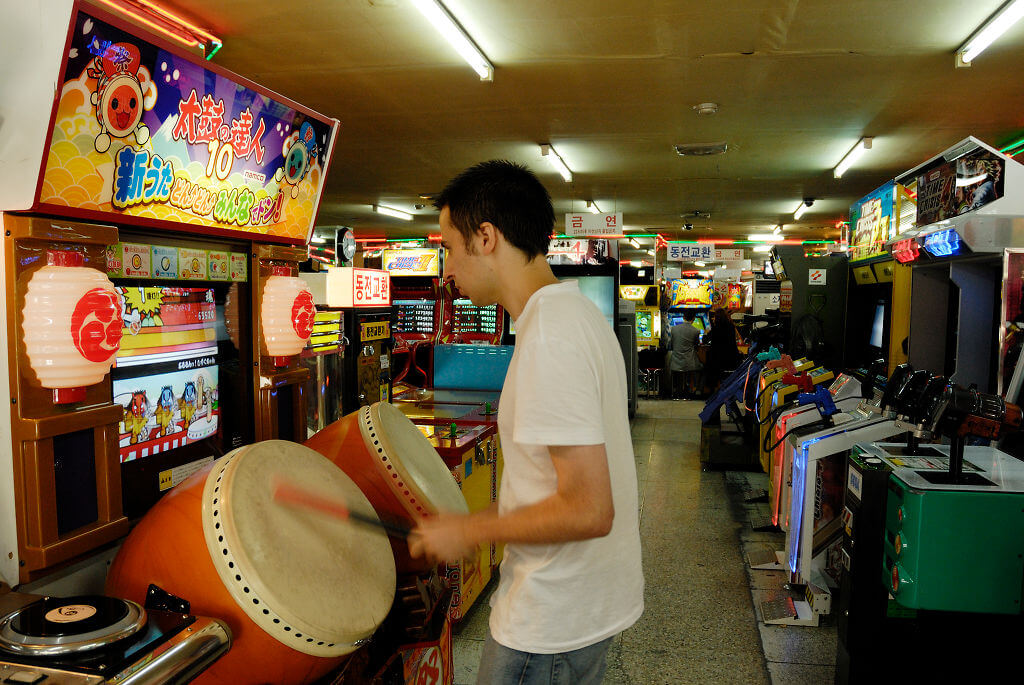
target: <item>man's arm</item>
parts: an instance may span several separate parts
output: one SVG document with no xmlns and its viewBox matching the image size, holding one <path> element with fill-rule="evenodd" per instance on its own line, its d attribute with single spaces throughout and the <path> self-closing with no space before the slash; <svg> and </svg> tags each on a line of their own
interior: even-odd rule
<svg viewBox="0 0 1024 685">
<path fill-rule="evenodd" d="M 557 489 L 554 494 L 534 504 L 522 507 L 499 517 L 495 507 L 468 515 L 441 515 L 423 520 L 414 530 L 409 540 L 410 552 L 414 557 L 424 556 L 433 561 L 454 561 L 467 555 L 474 547 L 485 542 L 506 542 L 532 544 L 558 543 L 601 537 L 609 533 L 615 515 L 605 445 L 576 446 L 550 446 L 549 451 L 557 477 Z"/>
</svg>

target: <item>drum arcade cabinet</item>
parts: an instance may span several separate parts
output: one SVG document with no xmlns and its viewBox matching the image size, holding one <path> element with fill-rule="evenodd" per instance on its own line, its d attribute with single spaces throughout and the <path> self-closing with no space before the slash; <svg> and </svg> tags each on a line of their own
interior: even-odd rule
<svg viewBox="0 0 1024 685">
<path fill-rule="evenodd" d="M 287 427 L 303 425 L 301 393 L 281 398 L 305 376 L 295 363 L 315 311 L 294 273 L 313 223 L 338 123 L 269 92 L 108 13 L 71 0 L 29 4 L 0 0 L 0 40 L 9 48 L 8 67 L 17 75 L 0 129 L 0 205 L 3 239 L 5 346 L 0 403 L 10 408 L 0 416 L 0 578 L 17 592 L 0 592 L 0 630 L 34 623 L 42 611 L 42 631 L 21 647 L 0 640 L 0 663 L 26 663 L 19 654 L 43 648 L 49 655 L 28 660 L 49 682 L 162 681 L 194 677 L 226 651 L 232 637 L 225 624 L 189 615 L 188 599 L 142 593 L 130 602 L 99 595 L 114 546 L 135 520 L 189 475 L 243 442 L 296 434 Z M 54 627 L 48 617 L 70 605 L 89 618 Z M 176 637 L 198 637 L 201 642 L 169 650 Z M 79 653 L 74 641 L 90 637 Z"/>
</svg>

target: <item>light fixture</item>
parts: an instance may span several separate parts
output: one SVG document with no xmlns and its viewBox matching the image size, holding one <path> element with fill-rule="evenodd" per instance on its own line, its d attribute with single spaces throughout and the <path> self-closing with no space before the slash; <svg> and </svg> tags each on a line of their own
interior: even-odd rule
<svg viewBox="0 0 1024 685">
<path fill-rule="evenodd" d="M 783 229 L 781 223 L 780 225 L 776 225 L 773 230 L 773 235 L 780 235 Z"/>
<path fill-rule="evenodd" d="M 289 366 L 292 357 L 304 348 L 312 333 L 316 312 L 311 292 L 303 280 L 291 274 L 291 269 L 286 266 L 275 266 L 264 284 L 260 310 L 264 345 L 275 366 L 279 368 Z"/>
<path fill-rule="evenodd" d="M 572 173 L 562 159 L 550 144 L 540 144 L 541 155 L 545 157 L 552 166 L 563 178 L 565 182 L 572 182 Z"/>
<path fill-rule="evenodd" d="M 1020 19 L 1024 16 L 1024 0 L 1012 0 L 1005 3 L 979 28 L 975 31 L 965 43 L 958 48 L 955 54 L 955 66 L 960 67 L 969 67 L 972 61 Z"/>
<path fill-rule="evenodd" d="M 628 243 L 629 241 L 630 245 L 639 250 L 640 246 L 640 245 L 638 241 L 634 238 L 629 238 Z"/>
<path fill-rule="evenodd" d="M 101 3 L 161 34 L 191 48 L 200 48 L 208 61 L 221 49 L 223 44 L 220 38 L 160 6 L 150 0 L 97 0 Z"/>
<path fill-rule="evenodd" d="M 648 251 L 647 249 L 647 254 L 651 256 L 655 256 L 656 254 L 655 250 L 651 249 L 649 249 Z"/>
<path fill-rule="evenodd" d="M 834 169 L 834 177 L 839 178 L 863 155 L 865 151 L 871 149 L 872 145 L 873 137 L 862 137 L 856 144 L 842 159 Z"/>
<path fill-rule="evenodd" d="M 587 201 L 586 206 L 590 213 L 595 214 L 599 214 L 601 213 L 598 207 L 594 201 Z"/>
<path fill-rule="evenodd" d="M 766 253 L 771 251 L 772 247 L 771 245 L 756 245 L 751 248 L 752 252 L 759 253 Z"/>
<path fill-rule="evenodd" d="M 440 3 L 435 0 L 412 0 L 413 3 L 435 28 L 455 49 L 459 54 L 480 77 L 481 81 L 493 81 L 494 68 L 492 64 L 446 8 Z"/>
<path fill-rule="evenodd" d="M 413 219 L 413 214 L 400 210 L 380 205 L 373 205 L 373 210 L 378 213 L 395 218 L 410 221 Z"/>
<path fill-rule="evenodd" d="M 702 268 L 706 266 L 706 263 L 701 261 L 695 261 L 694 264 L 697 267 Z"/>
<path fill-rule="evenodd" d="M 630 261 L 629 264 L 632 267 L 636 268 L 640 268 L 643 264 L 639 261 Z"/>
<path fill-rule="evenodd" d="M 799 220 L 804 213 L 811 207 L 814 201 L 812 198 L 805 198 L 795 210 L 794 213 L 794 220 Z"/>
<path fill-rule="evenodd" d="M 314 244 L 326 244 L 327 240 L 325 237 L 316 235 L 315 234 L 310 238 L 310 242 Z"/>
<path fill-rule="evenodd" d="M 747 240 L 755 242 L 776 242 L 784 240 L 783 236 L 773 233 L 771 234 L 752 234 L 747 236 Z"/>
</svg>

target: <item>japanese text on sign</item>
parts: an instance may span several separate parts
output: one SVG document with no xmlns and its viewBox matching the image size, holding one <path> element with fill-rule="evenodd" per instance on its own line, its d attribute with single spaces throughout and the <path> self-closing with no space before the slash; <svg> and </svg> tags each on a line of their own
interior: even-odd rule
<svg viewBox="0 0 1024 685">
<path fill-rule="evenodd" d="M 681 261 L 710 260 L 714 252 L 713 245 L 687 244 L 669 243 L 667 249 L 667 259 L 671 261 Z"/>
<path fill-rule="evenodd" d="M 592 214 L 588 213 L 574 214 L 565 214 L 565 234 L 572 236 L 589 236 L 622 235 L 622 217 L 621 213 Z"/>
</svg>

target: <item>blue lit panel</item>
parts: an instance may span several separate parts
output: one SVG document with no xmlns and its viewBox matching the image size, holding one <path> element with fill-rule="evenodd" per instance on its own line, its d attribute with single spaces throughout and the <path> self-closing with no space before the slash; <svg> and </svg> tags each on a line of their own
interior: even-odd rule
<svg viewBox="0 0 1024 685">
<path fill-rule="evenodd" d="M 792 573 L 796 573 L 798 566 L 805 491 L 805 482 L 807 466 L 807 449 L 806 444 L 793 450 L 791 505 L 789 533 L 788 538 L 788 564 Z"/>
<path fill-rule="evenodd" d="M 928 235 L 924 239 L 923 247 L 930 254 L 936 257 L 941 257 L 961 254 L 963 247 L 959 236 L 954 229 L 946 229 Z"/>
</svg>

